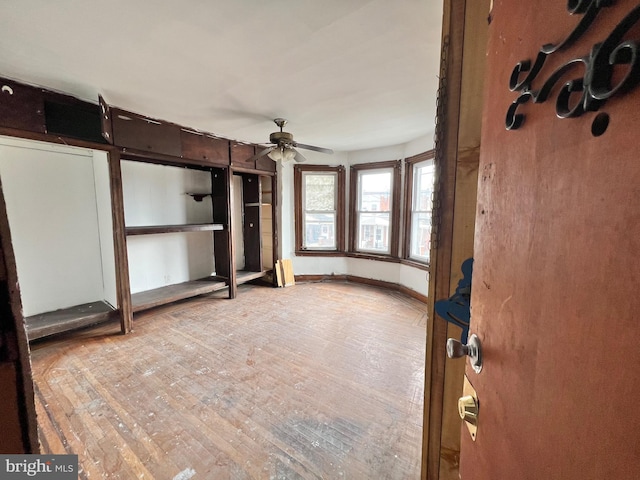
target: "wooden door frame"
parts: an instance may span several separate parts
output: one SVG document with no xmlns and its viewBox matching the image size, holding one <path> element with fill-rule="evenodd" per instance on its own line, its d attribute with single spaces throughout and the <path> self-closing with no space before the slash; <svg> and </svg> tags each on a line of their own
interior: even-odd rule
<svg viewBox="0 0 640 480">
<path fill-rule="evenodd" d="M 456 471 L 459 455 L 460 422 L 455 420 L 455 405 L 450 403 L 459 397 L 464 371 L 464 362 L 446 360 L 445 342 L 448 335 L 456 333 L 443 320 L 435 318 L 434 300 L 448 297 L 452 292 L 459 277 L 459 261 L 473 250 L 473 229 L 471 219 L 475 217 L 475 198 L 470 198 L 464 187 L 470 186 L 474 163 L 477 171 L 484 59 L 486 41 L 481 41 L 476 34 L 487 29 L 490 0 L 475 2 L 464 0 L 443 0 L 442 53 L 436 153 L 436 204 L 434 208 L 435 240 L 432 244 L 429 292 L 425 385 L 422 478 L 432 480 L 458 477 L 450 472 Z M 26 426 L 28 439 L 33 451 L 37 451 L 37 434 L 32 390 L 25 395 L 27 410 Z M 458 435 L 457 451 L 443 442 L 443 436 Z M 25 372 L 24 385 L 32 385 L 30 372 Z M 278 257 L 279 245 L 274 243 L 274 262 Z M 26 347 L 28 359 L 28 344 L 25 336 L 19 344 Z M 24 324 L 16 317 L 16 325 L 24 330 Z M 0 220 L 6 220 L 6 212 L 0 212 Z M 477 137 L 477 143 L 462 141 Z M 274 204 L 277 197 L 277 190 L 274 184 Z M 280 223 L 274 219 L 275 233 Z M 445 464 L 455 469 L 446 471 Z"/>
<path fill-rule="evenodd" d="M 4 391 L 4 399 L 0 404 L 0 410 L 2 414 L 5 432 L 4 447 L 15 449 L 11 453 L 39 454 L 40 450 L 38 434 L 30 356 L 30 352 L 22 308 L 22 303 L 14 253 L 3 191 L 0 182 L 0 280 L 4 291 L 0 293 L 3 298 L 2 313 L 3 319 L 0 323 L 0 336 L 2 340 L 0 348 L 0 369 Z M 9 405 L 14 400 L 16 405 Z"/>
<path fill-rule="evenodd" d="M 461 277 L 460 266 L 463 260 L 473 256 L 473 249 L 479 157 L 485 56 L 491 0 L 443 0 L 443 15 L 442 43 L 435 146 L 436 177 L 428 304 L 423 432 L 423 449 L 421 475 L 422 480 L 458 480 L 461 422 L 457 413 L 457 399 L 461 396 L 465 365 L 464 361 L 447 359 L 445 346 L 447 337 L 460 337 L 460 329 L 435 316 L 434 302 L 452 295 Z"/>
</svg>

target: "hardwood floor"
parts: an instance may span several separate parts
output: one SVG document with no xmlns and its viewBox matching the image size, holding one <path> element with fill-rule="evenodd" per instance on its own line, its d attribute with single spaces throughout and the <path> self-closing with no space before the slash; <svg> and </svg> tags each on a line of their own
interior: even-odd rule
<svg viewBox="0 0 640 480">
<path fill-rule="evenodd" d="M 402 294 L 353 283 L 317 283 L 278 289 L 241 285 L 237 300 L 228 300 L 224 291 L 156 309 L 136 316 L 133 335 L 120 336 L 118 323 L 32 344 L 32 357 L 39 427 L 43 453 L 78 453 L 82 478 L 235 479 L 418 479 L 420 473 L 426 317 L 425 305 Z"/>
</svg>

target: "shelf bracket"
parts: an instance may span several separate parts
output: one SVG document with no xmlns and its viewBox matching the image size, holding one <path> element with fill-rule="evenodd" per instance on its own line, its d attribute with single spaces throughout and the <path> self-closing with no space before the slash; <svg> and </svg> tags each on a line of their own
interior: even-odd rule
<svg viewBox="0 0 640 480">
<path fill-rule="evenodd" d="M 192 197 L 196 202 L 199 202 L 203 201 L 204 198 L 208 196 L 212 196 L 212 193 L 191 193 L 187 192 L 186 195 L 188 195 Z"/>
</svg>

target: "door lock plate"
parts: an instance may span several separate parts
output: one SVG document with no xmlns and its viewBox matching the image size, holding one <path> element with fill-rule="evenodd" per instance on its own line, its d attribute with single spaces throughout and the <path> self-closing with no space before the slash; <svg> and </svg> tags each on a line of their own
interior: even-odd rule
<svg viewBox="0 0 640 480">
<path fill-rule="evenodd" d="M 475 390 L 465 374 L 463 389 L 463 395 L 458 401 L 458 411 L 461 418 L 464 421 L 473 441 L 476 441 L 478 426 L 478 416 L 480 407 L 476 391 Z"/>
</svg>

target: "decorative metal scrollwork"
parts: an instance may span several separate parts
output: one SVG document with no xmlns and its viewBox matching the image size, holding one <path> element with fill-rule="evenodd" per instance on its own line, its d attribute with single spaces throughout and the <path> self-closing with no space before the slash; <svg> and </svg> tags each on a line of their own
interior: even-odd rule
<svg viewBox="0 0 640 480">
<path fill-rule="evenodd" d="M 559 118 L 571 118 L 578 117 L 589 111 L 593 112 L 598 111 L 613 95 L 630 90 L 640 82 L 640 61 L 638 42 L 623 39 L 640 19 L 640 4 L 633 8 L 612 31 L 605 40 L 593 45 L 588 55 L 570 60 L 550 74 L 539 89 L 533 89 L 533 83 L 539 75 L 548 57 L 574 44 L 592 25 L 603 8 L 613 5 L 615 0 L 568 0 L 567 8 L 570 14 L 579 14 L 583 15 L 575 29 L 559 44 L 546 44 L 542 46 L 532 66 L 531 60 L 523 60 L 515 66 L 510 79 L 510 91 L 521 92 L 508 109 L 505 122 L 507 130 L 519 129 L 524 123 L 525 115 L 517 112 L 520 106 L 531 101 L 535 103 L 543 103 L 549 98 L 555 85 L 570 74 L 582 70 L 582 76 L 575 77 L 564 83 L 556 97 L 556 113 Z M 605 132 L 608 124 L 608 115 L 602 113 L 595 117 L 592 127 L 592 134 L 597 136 Z M 622 74 L 615 69 L 623 64 L 626 69 Z"/>
</svg>

